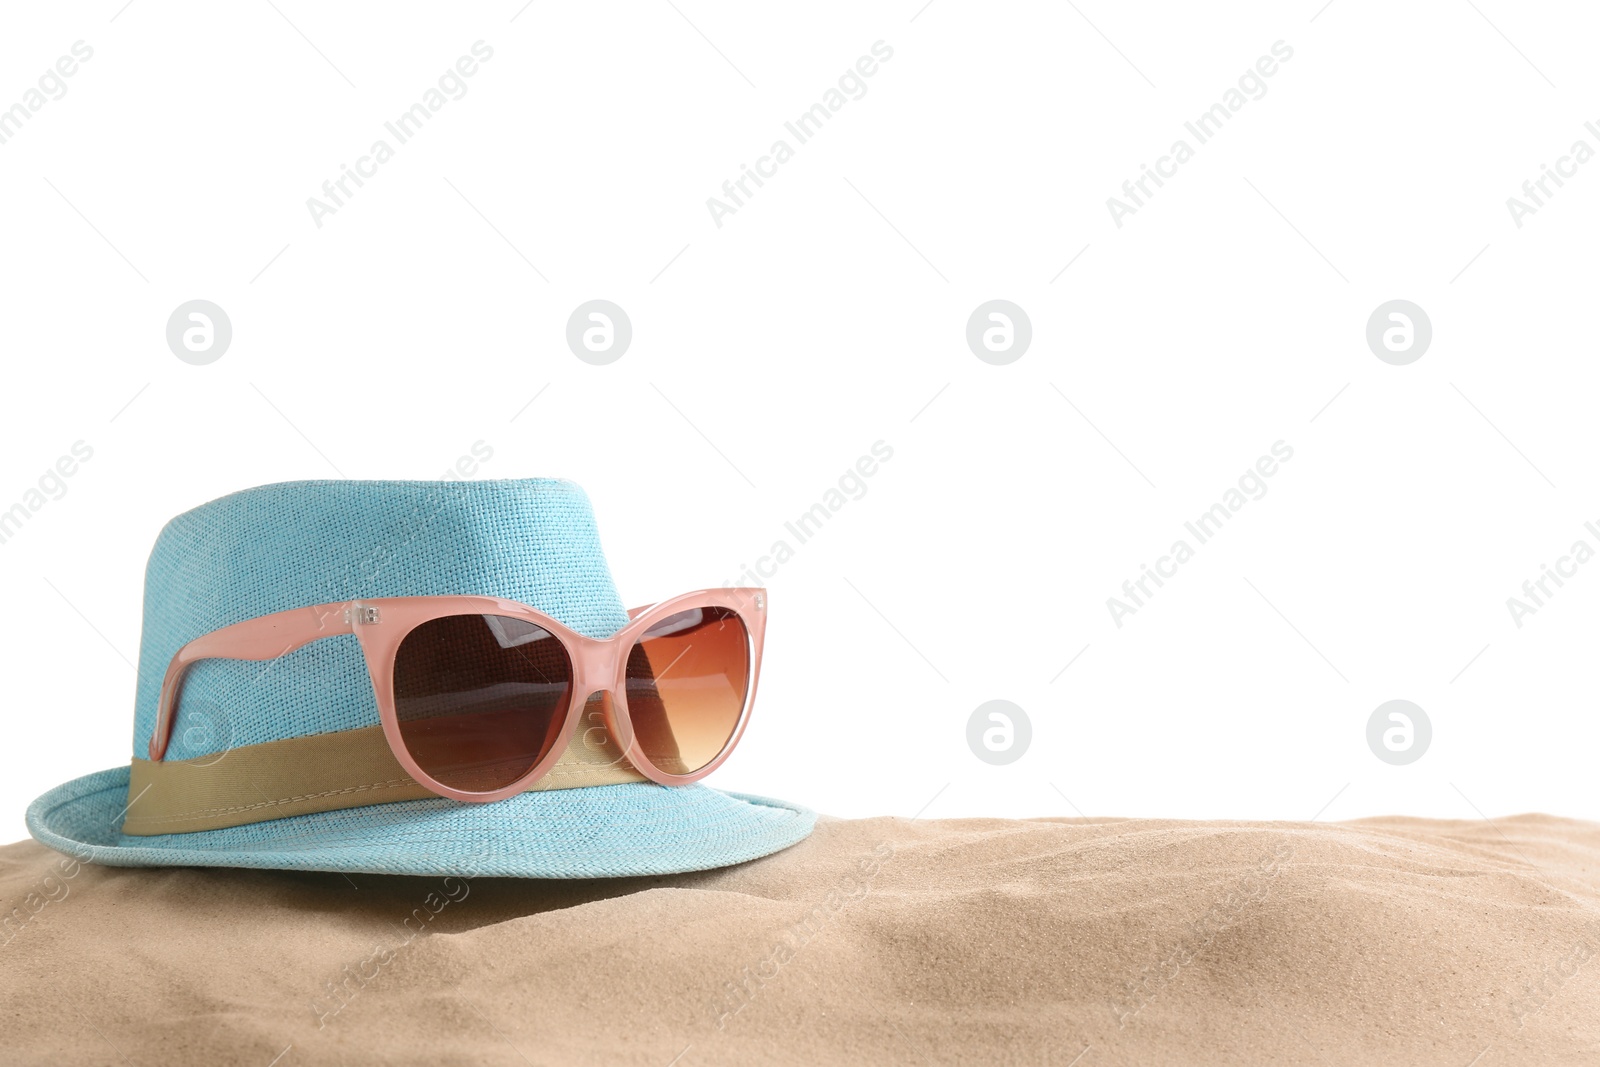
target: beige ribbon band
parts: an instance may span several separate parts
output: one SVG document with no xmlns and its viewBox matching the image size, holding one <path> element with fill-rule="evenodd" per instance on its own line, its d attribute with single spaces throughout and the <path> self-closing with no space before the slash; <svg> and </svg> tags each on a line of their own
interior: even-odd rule
<svg viewBox="0 0 1600 1067">
<path fill-rule="evenodd" d="M 140 836 L 218 829 L 305 814 L 435 797 L 403 770 L 390 749 L 380 725 L 352 730 L 291 738 L 241 747 L 191 760 L 132 760 L 128 806 L 122 832 Z M 603 730 L 579 730 L 553 770 L 531 786 L 529 792 L 648 781 L 629 764 Z"/>
</svg>

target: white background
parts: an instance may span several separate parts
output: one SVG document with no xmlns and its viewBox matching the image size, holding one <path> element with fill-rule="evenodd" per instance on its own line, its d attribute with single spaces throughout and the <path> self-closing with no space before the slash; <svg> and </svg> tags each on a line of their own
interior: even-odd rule
<svg viewBox="0 0 1600 1067">
<path fill-rule="evenodd" d="M 1600 564 L 1590 564 L 1517 629 L 1505 602 L 1597 521 L 1594 311 L 1598 160 L 1516 228 L 1505 202 L 1600 119 L 1592 9 L 1484 1 L 1208 5 L 813 3 L 782 8 L 694 0 L 395 7 L 110 0 L 92 5 L 7 5 L 0 28 L 0 108 L 12 105 L 79 39 L 95 54 L 0 151 L 4 379 L 0 509 L 11 506 L 79 439 L 95 456 L 0 552 L 6 743 L 0 747 L 0 816 L 15 839 L 27 801 L 56 782 L 127 761 L 143 565 L 158 528 L 173 514 L 235 489 L 291 478 L 436 478 L 480 440 L 494 449 L 479 477 L 568 476 L 589 490 L 624 600 L 638 602 L 735 579 L 879 439 L 895 455 L 775 576 L 762 700 L 743 747 L 712 784 L 792 798 L 833 814 L 1348 818 L 1388 812 L 1469 819 L 1532 810 L 1600 818 L 1594 657 Z M 1295 457 L 1145 608 L 1116 628 L 1105 604 L 1280 439 Z M 466 88 L 319 230 L 305 205 L 481 39 L 495 50 Z M 1121 229 L 1105 204 L 1282 39 L 1294 58 Z M 894 57 L 720 229 L 705 205 L 881 39 Z M 592 297 L 617 301 L 632 317 L 633 346 L 610 367 L 580 363 L 564 344 L 568 314 Z M 168 314 L 195 297 L 221 304 L 233 321 L 233 346 L 210 367 L 182 364 L 164 343 Z M 1363 337 L 1372 309 L 1395 297 L 1417 302 L 1433 320 L 1433 346 L 1409 367 L 1379 362 Z M 1032 748 L 1011 766 L 988 767 L 967 750 L 967 717 L 995 697 L 1016 701 L 1032 718 Z M 1435 738 L 1421 761 L 1394 768 L 1367 750 L 1367 716 L 1394 697 L 1426 708 Z M 1033 345 L 1008 367 L 980 363 L 964 342 L 967 316 L 994 297 L 1027 309 Z"/>
</svg>

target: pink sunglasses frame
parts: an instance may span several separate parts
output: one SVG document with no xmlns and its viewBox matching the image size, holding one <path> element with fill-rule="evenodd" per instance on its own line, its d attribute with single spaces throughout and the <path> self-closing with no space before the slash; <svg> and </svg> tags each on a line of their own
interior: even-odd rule
<svg viewBox="0 0 1600 1067">
<path fill-rule="evenodd" d="M 149 743 L 149 759 L 163 761 L 173 732 L 184 677 L 192 664 L 207 659 L 270 661 L 322 638 L 348 634 L 356 635 L 366 660 L 386 740 L 399 764 L 417 782 L 438 795 L 465 802 L 492 802 L 520 794 L 550 771 L 569 747 L 589 698 L 597 692 L 611 696 L 605 703 L 606 727 L 613 732 L 630 764 L 650 781 L 669 786 L 688 785 L 709 775 L 729 757 L 747 726 L 756 693 L 766 625 L 766 590 L 761 588 L 726 588 L 686 593 L 652 605 L 629 610 L 630 622 L 610 637 L 597 639 L 580 634 L 540 611 L 515 601 L 479 596 L 433 596 L 378 598 L 324 604 L 265 615 L 227 626 L 186 643 L 172 658 L 163 680 L 156 724 Z M 561 642 L 572 662 L 572 695 L 560 733 L 547 755 L 518 781 L 492 792 L 465 792 L 432 779 L 412 758 L 402 739 L 394 698 L 394 658 L 403 640 L 415 627 L 439 617 L 477 614 L 513 617 L 544 628 Z M 749 681 L 739 719 L 725 746 L 708 764 L 689 774 L 672 774 L 654 767 L 638 743 L 626 702 L 626 665 L 634 642 L 654 624 L 675 613 L 697 607 L 717 607 L 732 610 L 746 627 Z"/>
</svg>

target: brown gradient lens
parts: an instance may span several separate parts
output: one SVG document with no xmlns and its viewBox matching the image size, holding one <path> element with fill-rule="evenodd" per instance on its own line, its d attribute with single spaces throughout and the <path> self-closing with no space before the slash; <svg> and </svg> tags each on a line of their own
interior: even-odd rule
<svg viewBox="0 0 1600 1067">
<path fill-rule="evenodd" d="M 748 634 L 740 617 L 730 609 L 704 606 L 679 612 L 653 623 L 630 650 L 626 684 L 627 704 L 637 741 L 647 759 L 659 770 L 672 774 L 688 774 L 700 770 L 721 753 L 731 739 L 739 721 L 749 687 L 750 662 Z"/>
<path fill-rule="evenodd" d="M 528 773 L 554 746 L 570 702 L 573 678 L 571 659 L 559 640 L 536 624 L 506 616 L 460 615 L 429 620 L 408 633 L 397 650 L 394 666 L 395 705 L 401 734 L 407 751 L 423 770 L 440 783 L 466 792 L 491 792 L 509 785 Z"/>
</svg>

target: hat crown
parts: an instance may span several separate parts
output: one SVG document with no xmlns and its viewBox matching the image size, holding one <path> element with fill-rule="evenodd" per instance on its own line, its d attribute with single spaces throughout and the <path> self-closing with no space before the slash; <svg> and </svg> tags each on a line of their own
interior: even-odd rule
<svg viewBox="0 0 1600 1067">
<path fill-rule="evenodd" d="M 590 502 L 580 487 L 563 479 L 518 479 L 473 481 L 301 481 L 264 486 L 221 497 L 172 519 L 160 533 L 147 566 L 133 753 L 142 756 L 154 727 L 162 677 L 181 646 L 213 630 L 261 615 L 319 604 L 378 597 L 441 595 L 492 596 L 526 603 L 582 634 L 603 638 L 628 622 L 603 555 Z M 364 659 L 354 636 L 342 635 L 317 641 L 268 662 L 204 660 L 188 671 L 168 758 L 189 759 L 244 745 L 377 725 L 380 719 Z"/>
</svg>

